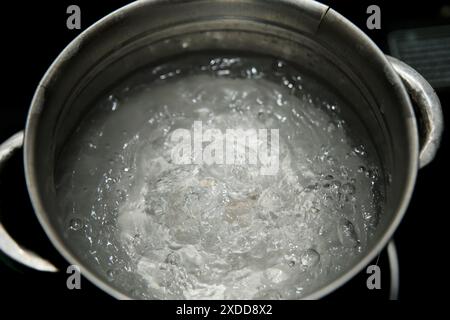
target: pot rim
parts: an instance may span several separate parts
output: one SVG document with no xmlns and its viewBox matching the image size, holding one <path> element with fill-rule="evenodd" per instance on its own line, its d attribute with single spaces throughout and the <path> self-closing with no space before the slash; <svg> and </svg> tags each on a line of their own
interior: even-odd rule
<svg viewBox="0 0 450 320">
<path fill-rule="evenodd" d="M 130 3 L 110 13 L 93 24 L 70 42 L 54 61 L 44 75 L 38 86 L 32 99 L 26 122 L 24 145 L 24 163 L 26 182 L 34 211 L 42 227 L 53 245 L 68 262 L 79 267 L 82 274 L 91 282 L 102 290 L 115 298 L 126 300 L 131 298 L 100 278 L 84 266 L 82 262 L 71 253 L 63 243 L 59 234 L 51 225 L 41 199 L 38 189 L 34 154 L 32 150 L 35 143 L 40 114 L 43 112 L 46 86 L 53 78 L 60 64 L 75 55 L 79 46 L 85 37 L 92 35 L 109 23 L 133 11 L 145 6 L 172 2 L 165 0 L 144 0 Z M 334 280 L 321 287 L 317 290 L 302 298 L 306 300 L 318 299 L 327 295 L 340 287 L 356 275 L 376 257 L 384 248 L 393 235 L 404 215 L 411 199 L 419 166 L 419 147 L 417 126 L 415 117 L 405 118 L 408 140 L 412 143 L 408 170 L 409 174 L 398 210 L 378 242 L 358 263 Z M 322 19 L 328 14 L 332 14 L 350 29 L 351 34 L 365 42 L 366 48 L 381 61 L 385 64 L 384 72 L 388 78 L 396 82 L 391 89 L 396 90 L 411 114 L 414 114 L 408 94 L 403 84 L 384 54 L 368 36 L 347 19 L 327 6 L 316 1 L 304 0 L 262 0 L 265 1 L 298 6 L 300 4 L 309 6 L 313 10 L 320 10 L 324 12 Z M 205 0 L 178 0 L 174 2 L 193 2 Z"/>
</svg>

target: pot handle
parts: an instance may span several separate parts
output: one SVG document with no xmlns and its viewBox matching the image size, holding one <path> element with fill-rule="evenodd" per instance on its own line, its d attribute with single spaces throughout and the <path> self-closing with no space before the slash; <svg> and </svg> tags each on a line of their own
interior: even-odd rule
<svg viewBox="0 0 450 320">
<path fill-rule="evenodd" d="M 52 263 L 42 258 L 35 253 L 28 250 L 22 247 L 8 234 L 0 219 L 0 250 L 11 258 L 33 269 L 40 271 L 53 272 L 57 272 L 58 270 Z M 6 163 L 15 151 L 17 151 L 22 148 L 24 135 L 23 131 L 20 131 L 0 145 L 0 174 L 4 164 Z"/>
<path fill-rule="evenodd" d="M 438 97 L 431 85 L 415 70 L 411 67 L 403 62 L 391 56 L 387 56 L 388 60 L 399 75 L 411 98 L 417 107 L 419 120 L 422 125 L 424 132 L 421 132 L 422 140 L 419 156 L 419 166 L 422 168 L 431 162 L 434 158 L 439 147 L 444 127 L 443 116 L 440 102 Z"/>
</svg>

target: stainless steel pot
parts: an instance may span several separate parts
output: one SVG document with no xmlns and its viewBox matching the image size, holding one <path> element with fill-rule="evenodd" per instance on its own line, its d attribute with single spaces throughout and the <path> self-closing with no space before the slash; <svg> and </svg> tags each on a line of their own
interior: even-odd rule
<svg viewBox="0 0 450 320">
<path fill-rule="evenodd" d="M 432 88 L 419 74 L 403 63 L 386 55 L 360 30 L 338 13 L 323 4 L 305 0 L 150 0 L 134 2 L 108 15 L 77 37 L 57 58 L 42 79 L 33 98 L 26 126 L 24 142 L 24 157 L 27 187 L 38 219 L 53 244 L 70 263 L 80 266 L 82 273 L 97 286 L 116 298 L 128 298 L 125 294 L 105 281 L 82 261 L 73 249 L 76 244 L 70 243 L 62 236 L 63 225 L 55 194 L 54 170 L 61 148 L 87 111 L 88 106 L 105 89 L 126 75 L 149 63 L 179 54 L 205 50 L 227 50 L 262 53 L 285 59 L 320 77 L 348 99 L 364 126 L 369 129 L 385 170 L 391 173 L 383 216 L 373 243 L 357 264 L 333 281 L 306 298 L 320 298 L 334 290 L 354 276 L 376 256 L 387 244 L 401 220 L 410 200 L 418 169 L 432 160 L 438 148 L 443 126 L 442 114 L 439 101 Z M 38 270 L 55 271 L 55 267 L 49 262 L 23 249 L 11 238 L 0 224 L 0 249 L 14 259 Z M 0 146 L 0 161 L 4 162 L 12 152 L 22 146 L 23 134 L 19 133 Z"/>
</svg>

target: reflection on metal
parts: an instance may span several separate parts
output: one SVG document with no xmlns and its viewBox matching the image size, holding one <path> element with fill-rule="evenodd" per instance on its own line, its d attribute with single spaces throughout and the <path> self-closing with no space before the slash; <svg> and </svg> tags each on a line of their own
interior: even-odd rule
<svg viewBox="0 0 450 320">
<path fill-rule="evenodd" d="M 444 126 L 443 115 L 440 102 L 434 90 L 427 81 L 419 73 L 403 62 L 393 57 L 388 57 L 389 61 L 400 76 L 412 100 L 415 104 L 419 113 L 417 116 L 423 127 L 422 138 L 419 158 L 421 168 L 430 163 L 434 158 L 439 147 Z"/>
<path fill-rule="evenodd" d="M 11 237 L 7 232 L 0 221 L 0 250 L 13 259 L 29 267 L 40 271 L 57 272 L 58 270 L 54 265 L 34 253 L 23 248 L 13 239 Z M 0 146 L 0 171 L 4 164 L 11 156 L 13 152 L 21 148 L 23 143 L 23 130 L 13 136 L 2 144 Z"/>
<path fill-rule="evenodd" d="M 390 300 L 398 300 L 399 286 L 399 265 L 397 252 L 394 240 L 391 240 L 388 245 L 387 250 L 389 260 L 390 272 L 390 280 L 391 278 L 390 285 Z"/>
</svg>

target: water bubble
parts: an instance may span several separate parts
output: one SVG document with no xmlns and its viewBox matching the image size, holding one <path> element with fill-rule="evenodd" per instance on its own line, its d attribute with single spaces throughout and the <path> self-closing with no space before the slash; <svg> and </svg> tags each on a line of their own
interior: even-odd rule
<svg viewBox="0 0 450 320">
<path fill-rule="evenodd" d="M 306 187 L 304 191 L 308 193 L 315 191 L 317 191 L 319 188 L 319 186 L 316 182 L 315 184 L 311 184 Z"/>
<path fill-rule="evenodd" d="M 313 214 L 318 214 L 316 213 L 320 212 L 320 209 L 314 206 L 312 207 L 310 208 L 312 209 L 310 209 Z"/>
<path fill-rule="evenodd" d="M 266 115 L 264 111 L 259 111 L 257 115 L 258 119 L 263 122 L 266 120 Z"/>
<path fill-rule="evenodd" d="M 326 158 L 326 162 L 327 161 L 329 165 L 333 166 L 336 165 L 337 161 L 334 157 L 330 156 L 327 156 Z"/>
<path fill-rule="evenodd" d="M 118 196 L 119 201 L 125 201 L 127 197 L 127 194 L 125 190 L 121 189 L 117 189 L 116 192 Z"/>
<path fill-rule="evenodd" d="M 365 149 L 364 145 L 359 145 L 353 148 L 353 152 L 357 155 L 361 157 L 365 157 L 367 154 L 366 150 Z"/>
<path fill-rule="evenodd" d="M 336 113 L 339 112 L 339 107 L 335 104 L 326 104 L 327 109 L 332 112 Z"/>
<path fill-rule="evenodd" d="M 154 211 L 153 207 L 151 207 L 148 203 L 144 209 L 144 212 L 148 215 L 150 216 L 155 215 L 156 215 L 155 211 Z"/>
<path fill-rule="evenodd" d="M 392 183 L 392 176 L 389 172 L 387 175 L 386 181 L 388 185 L 391 185 Z"/>
<path fill-rule="evenodd" d="M 374 180 L 379 178 L 379 172 L 378 168 L 374 167 L 371 167 L 368 171 L 367 169 L 366 176 L 369 178 L 374 179 Z"/>
<path fill-rule="evenodd" d="M 141 234 L 137 233 L 133 236 L 133 237 L 132 241 L 134 246 L 138 246 L 142 241 L 142 239 Z"/>
<path fill-rule="evenodd" d="M 346 183 L 341 186 L 341 192 L 345 195 L 351 195 L 355 194 L 356 188 L 353 183 Z"/>
<path fill-rule="evenodd" d="M 268 268 L 264 273 L 264 274 L 269 281 L 275 284 L 278 284 L 286 280 L 287 280 L 288 276 L 282 269 L 275 267 L 270 267 L 272 268 Z"/>
<path fill-rule="evenodd" d="M 335 180 L 330 183 L 330 187 L 334 190 L 336 190 L 340 188 L 341 186 L 341 182 L 339 180 Z"/>
<path fill-rule="evenodd" d="M 349 174 L 349 170 L 348 167 L 341 165 L 339 169 L 340 171 L 340 173 L 343 179 L 348 178 Z"/>
<path fill-rule="evenodd" d="M 231 74 L 231 71 L 229 70 L 218 70 L 217 73 L 218 76 L 226 76 Z M 196 103 L 196 99 L 194 99 L 195 101 Z"/>
<path fill-rule="evenodd" d="M 273 63 L 273 68 L 272 68 L 276 76 L 277 75 L 282 75 L 282 71 L 285 66 L 285 63 L 283 61 L 279 60 L 277 61 L 275 61 L 274 65 Z"/>
<path fill-rule="evenodd" d="M 256 76 L 260 73 L 258 71 L 255 67 L 251 67 L 251 68 L 247 70 L 247 73 L 249 77 Z"/>
<path fill-rule="evenodd" d="M 115 271 L 111 269 L 109 270 L 108 270 L 106 274 L 107 276 L 108 281 L 113 281 L 115 276 Z"/>
<path fill-rule="evenodd" d="M 113 95 L 110 95 L 108 98 L 109 105 L 112 111 L 116 111 L 119 106 L 119 102 L 118 98 Z"/>
<path fill-rule="evenodd" d="M 70 220 L 69 226 L 71 230 L 75 231 L 79 231 L 83 226 L 81 219 L 77 218 L 74 218 Z"/>
<path fill-rule="evenodd" d="M 181 263 L 181 258 L 179 254 L 175 252 L 172 252 L 167 255 L 165 262 L 169 264 L 179 266 Z"/>
<path fill-rule="evenodd" d="M 327 128 L 327 132 L 330 133 L 334 133 L 332 132 L 336 131 L 337 127 L 335 123 L 331 121 L 328 124 Z"/>
<path fill-rule="evenodd" d="M 338 236 L 341 243 L 344 247 L 349 248 L 355 248 L 359 243 L 358 237 L 355 229 L 353 224 L 349 220 L 342 218 L 344 219 L 341 219 L 338 225 Z"/>
<path fill-rule="evenodd" d="M 303 252 L 300 259 L 303 266 L 309 268 L 313 267 L 318 264 L 318 263 L 320 259 L 320 254 L 315 250 L 310 248 Z"/>
<path fill-rule="evenodd" d="M 185 196 L 185 201 L 186 205 L 192 205 L 196 203 L 200 200 L 200 193 L 196 191 L 189 191 Z"/>
<path fill-rule="evenodd" d="M 285 103 L 285 101 L 283 99 L 283 95 L 281 94 L 277 94 L 277 97 L 276 102 L 278 106 L 282 107 Z M 282 116 L 280 115 L 279 115 L 280 117 Z"/>
<path fill-rule="evenodd" d="M 369 226 L 374 227 L 378 224 L 378 220 L 379 218 L 376 212 L 366 210 L 362 212 L 362 216 L 363 218 Z"/>
</svg>

